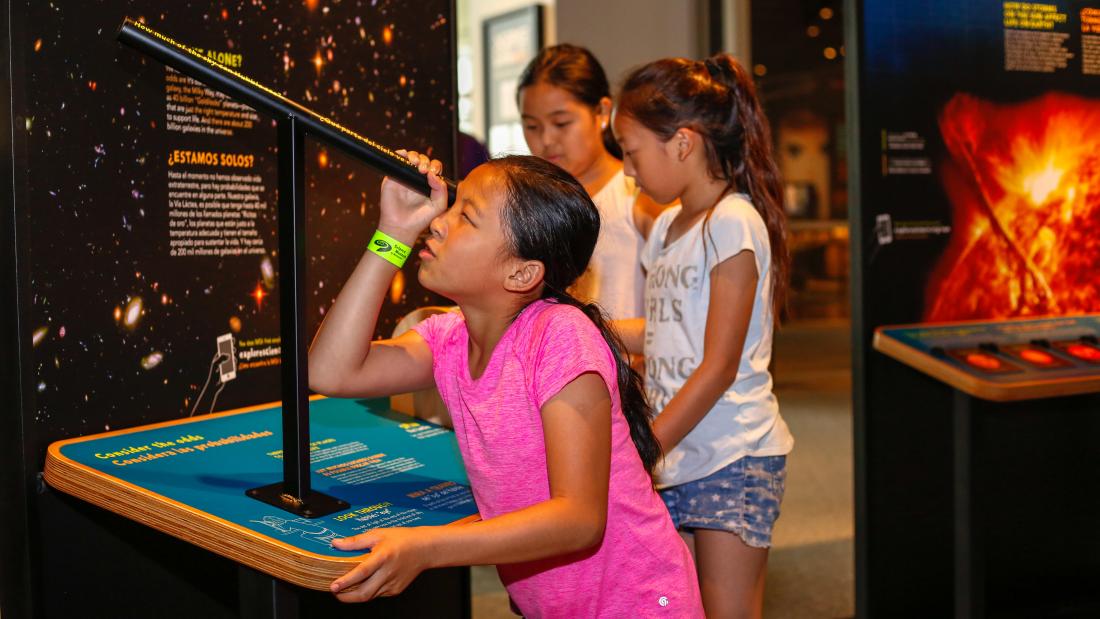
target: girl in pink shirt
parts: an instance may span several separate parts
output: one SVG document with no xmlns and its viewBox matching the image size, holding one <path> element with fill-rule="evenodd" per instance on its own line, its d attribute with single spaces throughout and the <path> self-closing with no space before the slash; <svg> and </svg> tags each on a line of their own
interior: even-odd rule
<svg viewBox="0 0 1100 619">
<path fill-rule="evenodd" d="M 448 210 L 438 162 L 410 151 L 406 156 L 426 174 L 433 194 L 426 198 L 389 179 L 382 184 L 379 230 L 399 242 L 412 245 L 426 225 L 431 231 L 421 256 L 419 280 L 426 287 L 456 301 L 463 313 L 434 316 L 399 338 L 372 341 L 378 312 L 397 268 L 385 259 L 366 253 L 328 313 L 309 353 L 310 386 L 318 392 L 345 397 L 371 397 L 437 387 L 450 413 L 482 521 L 452 526 L 380 529 L 333 542 L 338 549 L 371 549 L 370 557 L 331 585 L 341 601 L 360 601 L 401 592 L 424 568 L 494 563 L 514 603 L 528 617 L 702 617 L 702 605 L 691 559 L 649 477 L 661 451 L 650 429 L 651 411 L 642 395 L 640 377 L 613 351 L 621 349 L 596 306 L 581 304 L 564 292 L 585 269 L 599 233 L 599 214 L 582 185 L 558 167 L 534 157 L 506 157 L 477 167 L 459 186 L 455 205 Z"/>
</svg>

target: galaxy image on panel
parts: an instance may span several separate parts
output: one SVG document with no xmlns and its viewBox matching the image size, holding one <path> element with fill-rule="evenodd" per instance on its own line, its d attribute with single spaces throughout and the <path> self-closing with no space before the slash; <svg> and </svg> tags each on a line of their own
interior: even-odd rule
<svg viewBox="0 0 1100 619">
<path fill-rule="evenodd" d="M 15 178 L 27 208 L 20 209 L 20 249 L 29 288 L 23 312 L 26 338 L 31 341 L 32 407 L 43 441 L 274 401 L 280 399 L 276 134 L 272 119 L 243 110 L 218 133 L 169 128 L 169 118 L 236 105 L 213 92 L 187 94 L 199 107 L 169 101 L 165 90 L 186 78 L 114 41 L 123 18 L 134 18 L 186 45 L 201 50 L 292 99 L 387 147 L 413 147 L 443 160 L 448 174 L 452 168 L 454 117 L 450 3 L 369 0 L 192 2 L 28 2 L 13 18 L 16 161 L 27 173 Z M 378 173 L 342 153 L 307 140 L 307 332 L 313 333 L 363 252 L 377 221 Z M 255 236 L 248 250 L 185 255 L 170 244 L 170 229 L 184 220 L 169 215 L 170 178 L 217 173 L 251 178 L 247 228 Z M 419 287 L 413 259 L 395 279 L 377 331 L 385 336 L 410 309 L 446 301 Z M 223 383 L 215 363 L 220 338 L 231 339 L 237 376 Z"/>
</svg>

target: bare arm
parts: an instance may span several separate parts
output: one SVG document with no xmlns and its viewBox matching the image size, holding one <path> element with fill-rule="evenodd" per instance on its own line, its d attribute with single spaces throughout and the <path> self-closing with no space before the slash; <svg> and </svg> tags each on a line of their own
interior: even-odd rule
<svg viewBox="0 0 1100 619">
<path fill-rule="evenodd" d="M 318 331 L 309 352 L 309 383 L 312 390 L 329 395 L 370 397 L 423 389 L 432 385 L 431 352 L 422 338 L 413 331 L 391 340 L 372 341 L 380 308 L 397 268 L 378 256 L 366 251 L 352 275 L 341 291 Z M 427 174 L 433 195 L 429 199 L 388 178 L 384 180 L 381 192 L 379 230 L 411 247 L 420 233 L 436 215 L 446 209 L 446 188 L 436 175 L 440 163 L 409 152 L 409 160 L 419 166 L 421 172 Z"/>
<path fill-rule="evenodd" d="M 612 328 L 617 332 L 625 347 L 628 354 L 633 355 L 642 355 L 644 351 L 645 318 L 619 319 L 611 321 Z"/>
<path fill-rule="evenodd" d="M 543 406 L 541 413 L 543 424 L 551 498 L 538 504 L 484 521 L 452 526 L 380 529 L 334 542 L 334 546 L 344 550 L 371 548 L 371 555 L 354 569 L 334 582 L 332 589 L 342 601 L 364 601 L 375 597 L 398 594 L 423 569 L 446 566 L 517 563 L 566 554 L 594 546 L 602 540 L 606 523 L 610 461 L 610 395 L 599 375 L 587 373 L 575 379 Z M 347 587 L 358 584 L 356 588 L 342 593 Z"/>
<path fill-rule="evenodd" d="M 659 414 L 654 423 L 654 432 L 666 453 L 678 444 L 710 410 L 736 378 L 742 352 L 750 320 L 758 277 L 754 254 L 750 251 L 743 251 L 715 266 L 710 273 L 711 285 L 708 314 L 705 330 L 703 360 L 676 394 Z"/>
<path fill-rule="evenodd" d="M 433 385 L 431 352 L 426 343 L 416 332 L 410 331 L 394 339 L 372 341 L 380 309 L 397 268 L 376 255 L 365 253 L 320 327 L 309 352 L 309 374 L 311 390 L 337 397 L 373 397 L 420 390 Z"/>
</svg>

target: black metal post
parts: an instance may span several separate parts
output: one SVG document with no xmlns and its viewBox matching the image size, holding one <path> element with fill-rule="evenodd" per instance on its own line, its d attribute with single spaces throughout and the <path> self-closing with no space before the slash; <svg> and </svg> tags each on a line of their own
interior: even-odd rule
<svg viewBox="0 0 1100 619">
<path fill-rule="evenodd" d="M 954 555 L 955 582 L 954 603 L 956 618 L 981 619 L 985 614 L 984 546 L 982 542 L 982 527 L 986 525 L 981 518 L 975 486 L 976 442 L 978 438 L 976 432 L 980 410 L 975 410 L 976 403 L 972 397 L 958 389 L 954 391 L 954 540 L 955 544 Z"/>
<path fill-rule="evenodd" d="M 298 589 L 292 585 L 243 565 L 238 566 L 238 616 L 242 619 L 299 619 L 303 616 Z"/>
<path fill-rule="evenodd" d="M 288 493 L 304 499 L 310 492 L 309 461 L 309 422 L 307 344 L 304 331 L 305 319 L 305 152 L 304 137 L 294 115 L 278 121 L 278 165 L 279 169 L 278 206 L 280 315 L 282 359 L 282 407 L 284 489 Z"/>
<path fill-rule="evenodd" d="M 249 496 L 307 518 L 314 518 L 349 508 L 349 503 L 312 491 L 310 479 L 309 421 L 307 339 L 305 328 L 306 279 L 305 164 L 305 134 L 295 115 L 277 120 L 279 181 L 278 192 L 279 268 L 282 396 L 283 468 L 283 482 L 248 490 Z"/>
</svg>

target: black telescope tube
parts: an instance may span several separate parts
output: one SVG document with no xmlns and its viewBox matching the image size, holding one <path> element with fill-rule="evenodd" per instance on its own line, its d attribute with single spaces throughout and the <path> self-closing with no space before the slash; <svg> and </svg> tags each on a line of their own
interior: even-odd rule
<svg viewBox="0 0 1100 619">
<path fill-rule="evenodd" d="M 172 68 L 277 119 L 294 118 L 299 127 L 312 137 L 336 147 L 406 185 L 426 195 L 431 193 L 425 177 L 417 169 L 396 153 L 307 108 L 242 74 L 227 68 L 139 22 L 126 18 L 120 28 L 116 37 L 120 42 L 146 54 Z M 443 179 L 448 189 L 448 204 L 454 203 L 456 188 L 452 181 Z"/>
</svg>

